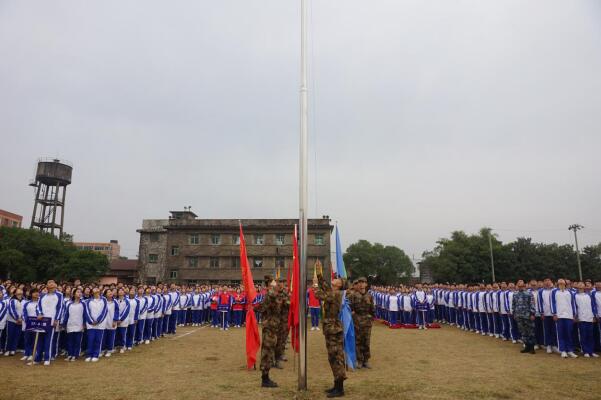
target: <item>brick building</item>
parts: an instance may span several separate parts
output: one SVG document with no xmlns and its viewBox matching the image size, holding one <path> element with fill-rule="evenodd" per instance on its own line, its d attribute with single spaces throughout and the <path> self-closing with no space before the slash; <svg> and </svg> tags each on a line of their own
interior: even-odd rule
<svg viewBox="0 0 601 400">
<path fill-rule="evenodd" d="M 140 237 L 138 274 L 140 282 L 151 283 L 163 281 L 193 284 L 205 282 L 218 283 L 238 283 L 241 278 L 239 252 L 239 219 L 198 219 L 196 214 L 190 211 L 171 211 L 171 217 L 166 220 L 144 220 L 142 228 L 138 230 Z M 255 281 L 262 281 L 264 274 L 272 274 L 279 268 L 283 278 L 292 264 L 292 248 L 294 225 L 298 219 L 241 219 L 247 246 L 248 257 Z M 330 237 L 332 229 L 329 218 L 310 219 L 308 229 L 307 280 L 312 278 L 314 264 L 319 260 L 324 267 L 324 275 L 328 276 L 331 267 L 330 256 Z"/>
<path fill-rule="evenodd" d="M 110 261 L 116 260 L 120 258 L 120 246 L 117 240 L 110 240 L 110 242 L 75 242 L 72 244 L 80 250 L 91 250 L 106 255 Z"/>
<path fill-rule="evenodd" d="M 0 209 L 0 226 L 7 227 L 13 227 L 20 228 L 22 225 L 22 221 L 23 217 L 20 215 L 16 214 Z"/>
<path fill-rule="evenodd" d="M 115 284 L 120 282 L 126 284 L 132 284 L 136 281 L 137 273 L 138 260 L 134 259 L 133 260 L 117 259 L 110 262 L 108 271 L 105 274 L 100 280 L 100 284 Z"/>
</svg>

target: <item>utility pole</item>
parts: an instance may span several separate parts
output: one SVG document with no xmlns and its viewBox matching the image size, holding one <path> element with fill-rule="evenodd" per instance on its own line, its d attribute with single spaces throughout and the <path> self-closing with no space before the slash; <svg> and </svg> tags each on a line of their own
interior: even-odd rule
<svg viewBox="0 0 601 400">
<path fill-rule="evenodd" d="M 488 234 L 489 247 L 490 253 L 491 270 L 492 276 L 492 283 L 496 283 L 494 282 L 496 281 L 495 276 L 494 259 L 492 245 L 492 230 L 490 230 Z"/>
<path fill-rule="evenodd" d="M 574 225 L 570 225 L 568 229 L 573 231 L 574 232 L 575 242 L 575 247 L 576 251 L 578 268 L 579 276 L 579 280 L 582 281 L 583 277 L 582 278 L 582 273 L 581 262 L 580 258 L 578 242 L 577 231 L 583 228 L 585 228 L 584 227 L 578 224 L 572 224 Z"/>
</svg>

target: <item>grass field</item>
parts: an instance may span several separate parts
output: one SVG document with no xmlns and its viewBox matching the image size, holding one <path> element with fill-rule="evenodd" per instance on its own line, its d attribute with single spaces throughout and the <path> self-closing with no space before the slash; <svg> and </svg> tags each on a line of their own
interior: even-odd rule
<svg viewBox="0 0 601 400">
<path fill-rule="evenodd" d="M 125 355 L 117 354 L 96 364 L 58 360 L 50 367 L 26 367 L 15 357 L 0 359 L 0 399 L 49 399 L 54 398 L 77 399 L 260 399 L 326 398 L 322 391 L 332 383 L 322 332 L 308 331 L 309 366 L 309 391 L 298 397 L 295 391 L 297 375 L 293 368 L 292 353 L 288 351 L 289 360 L 283 370 L 273 370 L 272 377 L 281 387 L 274 389 L 260 389 L 260 372 L 244 370 L 244 329 L 235 329 L 225 332 L 205 327 L 178 329 L 178 335 L 133 350 Z M 535 355 L 520 355 L 520 346 L 447 327 L 425 331 L 411 330 L 391 330 L 377 324 L 372 334 L 372 369 L 349 372 L 345 387 L 348 399 L 382 398 L 387 399 L 558 399 L 567 396 L 580 399 L 599 399 L 601 395 L 601 359 L 562 359 L 557 355 L 548 355 L 541 352 Z"/>
</svg>

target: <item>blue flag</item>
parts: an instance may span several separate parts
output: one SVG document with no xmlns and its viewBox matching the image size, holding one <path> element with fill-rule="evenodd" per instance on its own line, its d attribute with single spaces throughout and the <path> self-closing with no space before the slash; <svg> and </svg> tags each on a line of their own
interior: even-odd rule
<svg viewBox="0 0 601 400">
<path fill-rule="evenodd" d="M 344 265 L 342 249 L 341 248 L 338 226 L 336 224 L 336 270 L 338 277 L 345 278 L 347 278 L 347 275 L 346 270 Z"/>
<path fill-rule="evenodd" d="M 343 340 L 346 362 L 347 366 L 352 369 L 354 369 L 356 364 L 356 348 L 354 326 L 350 307 L 346 298 L 346 291 L 343 291 L 342 300 L 342 305 L 339 317 L 342 323 L 343 331 Z"/>
</svg>

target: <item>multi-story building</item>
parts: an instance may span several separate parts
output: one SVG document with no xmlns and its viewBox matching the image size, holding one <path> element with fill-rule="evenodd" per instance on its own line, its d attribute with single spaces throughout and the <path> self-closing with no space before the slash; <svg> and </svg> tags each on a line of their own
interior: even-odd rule
<svg viewBox="0 0 601 400">
<path fill-rule="evenodd" d="M 110 261 L 116 260 L 120 258 L 120 246 L 117 240 L 111 240 L 107 243 L 105 242 L 75 242 L 72 244 L 80 250 L 91 250 L 106 255 Z"/>
<path fill-rule="evenodd" d="M 9 227 L 13 227 L 20 228 L 22 225 L 22 221 L 23 217 L 20 215 L 16 214 L 0 209 L 0 226 Z"/>
<path fill-rule="evenodd" d="M 281 277 L 285 278 L 288 270 L 292 265 L 294 224 L 298 223 L 298 219 L 198 219 L 195 213 L 188 211 L 171 211 L 171 217 L 166 220 L 143 220 L 142 228 L 138 230 L 140 236 L 138 277 L 142 283 L 173 282 L 193 284 L 205 282 L 218 283 L 238 283 L 241 279 L 239 249 L 239 223 L 242 222 L 247 248 L 248 259 L 255 281 L 261 281 L 265 275 L 280 271 Z M 307 280 L 312 278 L 314 265 L 319 260 L 323 268 L 324 276 L 328 276 L 331 267 L 330 256 L 330 235 L 333 228 L 328 217 L 320 219 L 309 219 L 308 225 Z"/>
</svg>

